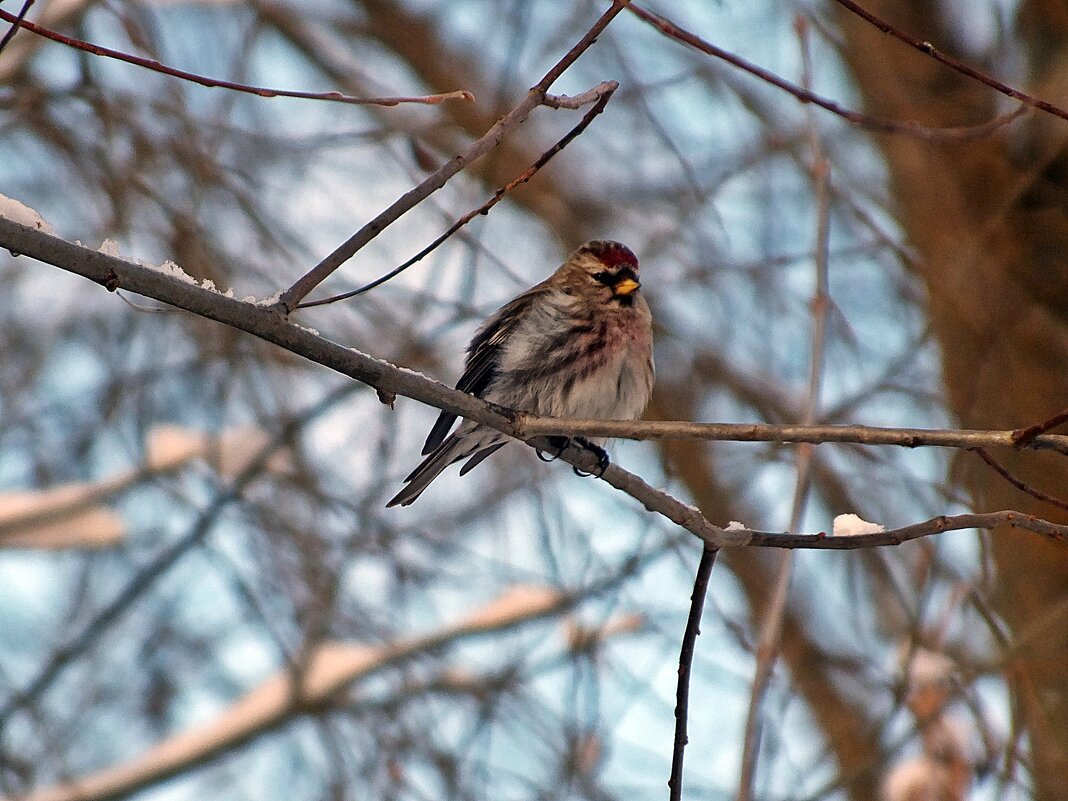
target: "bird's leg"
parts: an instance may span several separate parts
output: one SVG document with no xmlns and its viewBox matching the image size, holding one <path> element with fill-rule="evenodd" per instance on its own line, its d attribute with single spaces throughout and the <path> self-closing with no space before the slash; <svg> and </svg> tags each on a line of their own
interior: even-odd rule
<svg viewBox="0 0 1068 801">
<path fill-rule="evenodd" d="M 536 450 L 537 457 L 544 462 L 552 462 L 559 458 L 571 443 L 570 438 L 565 436 L 550 436 L 546 438 L 555 450 L 555 454 L 549 457 L 544 454 L 540 450 Z"/>
<path fill-rule="evenodd" d="M 573 469 L 575 474 L 581 477 L 587 477 L 592 475 L 598 478 L 602 478 L 610 463 L 610 459 L 605 449 L 591 442 L 583 437 L 576 437 L 574 442 L 594 454 L 597 458 L 598 464 L 598 470 L 594 473 L 587 473 L 574 466 Z"/>
</svg>

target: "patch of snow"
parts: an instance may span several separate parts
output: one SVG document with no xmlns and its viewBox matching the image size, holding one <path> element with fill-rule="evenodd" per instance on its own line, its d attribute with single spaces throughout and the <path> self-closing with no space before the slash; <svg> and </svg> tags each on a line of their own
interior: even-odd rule
<svg viewBox="0 0 1068 801">
<path fill-rule="evenodd" d="M 146 263 L 145 266 L 189 284 L 196 285 L 197 283 L 196 279 L 186 273 L 180 265 L 170 260 L 166 260 L 160 265 L 154 265 Z"/>
<path fill-rule="evenodd" d="M 738 521 L 730 521 L 724 529 L 726 531 L 740 531 L 747 530 L 748 527 L 744 524 Z"/>
<path fill-rule="evenodd" d="M 275 306 L 278 302 L 282 293 L 281 289 L 270 296 L 259 300 L 252 299 L 256 306 Z"/>
<path fill-rule="evenodd" d="M 105 238 L 96 251 L 110 257 L 116 258 L 120 258 L 120 249 L 117 242 L 109 238 Z"/>
<path fill-rule="evenodd" d="M 0 194 L 0 216 L 12 221 L 38 230 L 51 235 L 57 234 L 54 227 L 50 224 L 35 210 L 16 200 Z"/>
<path fill-rule="evenodd" d="M 438 382 L 434 379 L 416 370 L 397 365 L 396 367 L 400 372 L 425 380 Z M 358 355 L 367 357 L 369 355 L 355 348 L 349 348 L 349 350 Z"/>
<path fill-rule="evenodd" d="M 833 521 L 833 527 L 832 532 L 833 536 L 858 536 L 879 533 L 886 531 L 883 525 L 866 521 L 855 514 L 845 514 L 836 516 Z"/>
</svg>

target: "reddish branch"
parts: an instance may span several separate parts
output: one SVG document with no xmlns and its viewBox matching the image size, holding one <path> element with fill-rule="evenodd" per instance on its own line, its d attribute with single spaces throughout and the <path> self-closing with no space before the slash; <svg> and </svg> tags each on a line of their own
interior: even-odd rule
<svg viewBox="0 0 1068 801">
<path fill-rule="evenodd" d="M 1068 121 L 1068 111 L 1009 86 L 994 78 L 937 49 L 931 42 L 919 39 L 895 27 L 851 0 L 834 0 L 840 5 L 868 22 L 883 32 L 894 37 L 952 69 L 1028 106 L 1033 107 Z"/>
<path fill-rule="evenodd" d="M 440 236 L 413 257 L 379 278 L 356 289 L 326 298 L 299 304 L 296 308 L 306 308 L 329 304 L 362 294 L 387 282 L 424 258 L 477 216 L 485 215 L 504 198 L 509 191 L 528 181 L 546 164 L 589 126 L 595 117 L 602 113 L 612 95 L 618 87 L 618 82 L 608 80 L 594 89 L 573 98 L 565 96 L 553 97 L 551 104 L 548 95 L 544 104 L 559 108 L 575 108 L 571 103 L 597 101 L 578 124 L 521 174 L 504 186 L 498 189 L 486 203 L 462 216 Z"/>
<path fill-rule="evenodd" d="M 449 100 L 458 99 L 473 101 L 474 95 L 466 90 L 424 96 L 364 98 L 353 97 L 337 92 L 326 92 L 320 93 L 266 88 L 212 78 L 167 66 L 156 60 L 137 56 L 71 37 L 22 19 L 27 7 L 26 5 L 18 17 L 0 8 L 0 19 L 11 23 L 12 27 L 0 47 L 5 44 L 16 29 L 22 28 L 48 39 L 91 54 L 114 59 L 211 88 L 222 88 L 264 97 L 284 97 L 327 101 L 358 105 L 396 106 L 403 103 L 436 104 Z"/>
<path fill-rule="evenodd" d="M 1014 443 L 1020 447 L 1026 446 L 1030 443 L 1038 436 L 1068 421 L 1068 409 L 1066 409 L 1037 424 L 1020 429 L 1015 430 L 1012 435 Z"/>
<path fill-rule="evenodd" d="M 1043 108 L 1049 104 L 1038 105 L 1041 101 L 1027 103 L 1010 112 L 996 117 L 985 123 L 973 126 L 931 128 L 912 121 L 898 121 L 870 116 L 848 108 L 789 81 L 680 27 L 667 19 L 632 3 L 628 10 L 667 36 L 724 61 L 762 80 L 787 92 L 806 103 L 811 103 L 833 113 L 855 125 L 866 129 L 909 136 L 931 141 L 961 141 L 985 138 L 1023 115 L 1029 106 Z"/>
<path fill-rule="evenodd" d="M 1023 492 L 1039 500 L 1052 505 L 1063 510 L 1068 510 L 1068 502 L 1037 489 L 1024 482 L 1015 476 L 996 460 L 983 448 L 974 448 L 973 451 L 998 474 L 1012 485 Z"/>
</svg>

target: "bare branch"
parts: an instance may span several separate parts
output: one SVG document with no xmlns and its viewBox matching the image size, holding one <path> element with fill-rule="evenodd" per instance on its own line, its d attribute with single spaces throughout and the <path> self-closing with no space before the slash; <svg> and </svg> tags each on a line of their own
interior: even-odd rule
<svg viewBox="0 0 1068 801">
<path fill-rule="evenodd" d="M 733 534 L 743 534 L 740 544 L 764 547 L 842 550 L 854 550 L 895 545 L 948 531 L 972 529 L 994 529 L 1000 527 L 1021 528 L 1041 535 L 1054 541 L 1068 543 L 1068 525 L 1057 524 L 1014 510 L 1004 510 L 987 513 L 971 513 L 947 516 L 938 516 L 922 522 L 903 527 L 870 534 L 847 536 L 831 536 L 824 532 L 799 534 L 766 532 L 729 532 Z"/>
<path fill-rule="evenodd" d="M 0 217 L 0 246 L 83 276 L 112 290 L 126 289 L 249 333 L 385 393 L 406 396 L 486 425 L 523 441 L 536 449 L 553 450 L 546 435 L 575 427 L 583 431 L 626 426 L 617 422 L 581 421 L 574 427 L 570 421 L 553 421 L 547 428 L 539 418 L 491 404 L 430 379 L 330 341 L 286 319 L 275 307 L 241 301 L 149 266 L 136 264 L 73 244 Z M 636 475 L 612 463 L 603 474 L 603 480 L 717 548 L 750 545 L 768 547 L 850 549 L 894 544 L 952 529 L 1006 525 L 1028 529 L 1055 539 L 1066 539 L 1068 528 L 1013 511 L 939 518 L 904 528 L 865 536 L 829 537 L 823 534 L 784 534 L 723 529 L 711 523 L 696 509 L 655 488 Z M 725 439 L 810 442 L 830 441 L 909 445 L 1011 445 L 1012 432 L 970 432 L 882 429 L 860 426 L 728 426 L 736 436 L 723 437 L 724 427 L 713 424 L 669 423 L 669 427 L 709 433 L 714 429 Z M 591 473 L 598 468 L 597 457 L 586 448 L 572 444 L 560 456 L 565 462 Z M 1065 437 L 1046 434 L 1035 439 L 1029 447 L 1066 451 Z M 656 430 L 658 423 L 642 423 Z"/>
<path fill-rule="evenodd" d="M 671 772 L 668 784 L 670 801 L 679 801 L 682 797 L 684 752 L 688 742 L 687 725 L 690 675 L 697 637 L 700 632 L 700 624 L 708 585 L 718 550 L 706 544 L 696 572 L 689 613 L 680 651 L 676 697 L 675 718 Z"/>
<path fill-rule="evenodd" d="M 12 31 L 20 27 L 48 39 L 91 54 L 117 60 L 211 88 L 221 88 L 255 95 L 266 98 L 279 97 L 329 101 L 355 105 L 395 106 L 404 103 L 435 105 L 450 100 L 474 101 L 474 95 L 466 89 L 425 96 L 404 96 L 369 98 L 354 97 L 337 92 L 309 92 L 268 88 L 217 79 L 167 66 L 156 60 L 137 56 L 71 37 L 27 21 L 0 8 L 0 19 L 12 23 Z"/>
<path fill-rule="evenodd" d="M 897 28 L 851 0 L 834 0 L 839 4 L 885 33 L 892 36 L 950 68 L 1028 106 L 1038 109 L 1068 121 L 1068 111 L 1050 103 L 1013 88 L 994 78 L 937 49 L 931 42 L 919 39 Z"/>
<path fill-rule="evenodd" d="M 264 431 L 247 426 L 214 435 L 172 427 L 156 427 L 150 435 L 146 463 L 134 469 L 120 471 L 102 480 L 58 485 L 32 493 L 0 493 L 0 547 L 57 547 L 56 542 L 66 542 L 67 538 L 56 536 L 57 532 L 81 520 L 100 521 L 107 510 L 103 502 L 144 482 L 179 470 L 195 459 L 207 459 L 225 478 L 233 478 L 259 457 L 259 450 L 270 442 L 270 436 Z M 90 547 L 101 547 L 115 543 L 107 539 L 96 541 L 89 539 Z M 268 467 L 281 468 L 285 459 L 271 457 Z M 72 543 L 77 545 L 81 538 L 73 538 Z"/>
<path fill-rule="evenodd" d="M 830 198 L 831 170 L 811 107 L 805 107 L 812 153 L 810 173 L 816 200 L 816 214 L 813 251 L 814 293 L 809 304 L 811 312 L 809 382 L 800 422 L 810 425 L 817 421 L 826 363 L 827 316 L 832 304 L 829 273 L 831 214 Z M 756 649 L 756 660 L 744 730 L 741 763 L 735 801 L 751 801 L 763 730 L 763 702 L 780 654 L 790 587 L 795 565 L 792 551 L 781 555 L 769 602 L 762 617 Z M 789 528 L 796 531 L 801 528 L 812 484 L 814 446 L 802 445 L 794 453 L 796 479 L 791 509 Z M 794 21 L 800 44 L 804 89 L 811 90 L 812 67 L 804 18 L 799 16 Z"/>
<path fill-rule="evenodd" d="M 630 0 L 614 0 L 613 4 L 594 24 L 572 49 L 560 59 L 527 94 L 521 102 L 496 122 L 460 154 L 451 159 L 367 223 L 341 245 L 281 294 L 277 306 L 287 314 L 296 308 L 305 296 L 386 228 L 438 189 L 470 163 L 496 147 L 507 133 L 522 123 L 536 107 L 544 102 L 548 87 L 589 48 L 604 29 L 628 4 Z"/>
<path fill-rule="evenodd" d="M 1063 424 L 1068 421 L 1068 409 L 1065 409 L 1047 419 L 1036 424 L 1019 429 L 1013 432 L 1013 440 L 1016 445 L 1021 446 L 1028 444 L 1037 436 Z"/>
<path fill-rule="evenodd" d="M 1016 477 L 1011 472 L 995 459 L 983 448 L 976 448 L 972 450 L 996 472 L 1012 485 L 1023 492 L 1039 500 L 1063 510 L 1068 510 L 1068 502 L 1039 490 Z"/>
<path fill-rule="evenodd" d="M 349 393 L 351 387 L 342 387 L 286 422 L 218 493 L 200 513 L 184 537 L 143 565 L 125 586 L 74 636 L 57 649 L 50 660 L 22 690 L 14 693 L 0 707 L 0 730 L 7 723 L 15 712 L 36 700 L 68 666 L 130 609 L 134 601 L 143 595 L 184 555 L 204 540 L 212 530 L 220 514 L 232 503 L 240 498 L 246 487 L 262 475 L 273 454 L 279 451 L 297 430 L 329 409 Z M 0 227 L 9 222 L 0 217 Z"/>
<path fill-rule="evenodd" d="M 516 587 L 457 623 L 428 633 L 382 645 L 366 646 L 343 643 L 323 643 L 311 654 L 305 671 L 298 677 L 286 669 L 265 681 L 212 721 L 169 738 L 136 759 L 65 784 L 54 786 L 20 797 L 24 801 L 101 801 L 122 797 L 211 760 L 278 727 L 300 715 L 327 705 L 339 692 L 388 668 L 457 642 L 500 631 L 505 631 L 563 612 L 591 591 L 587 589 L 569 593 L 537 587 Z"/>
<path fill-rule="evenodd" d="M 638 440 L 683 439 L 687 438 L 721 441 L 793 443 L 850 443 L 862 445 L 885 445 L 911 448 L 922 447 L 944 447 L 966 449 L 977 447 L 1005 447 L 1019 449 L 1012 430 L 927 429 L 917 428 L 896 428 L 859 425 L 782 425 L 690 422 L 684 421 L 608 421 L 539 417 L 518 412 L 515 422 L 515 435 L 521 438 L 556 435 L 618 438 Z M 1023 447 L 1027 449 L 1053 451 L 1068 455 L 1068 435 L 1045 434 L 1034 438 Z"/>
<path fill-rule="evenodd" d="M 791 82 L 682 28 L 665 18 L 632 3 L 628 10 L 664 34 L 707 54 L 723 60 L 760 79 L 789 93 L 804 103 L 811 103 L 831 112 L 854 125 L 865 129 L 908 136 L 929 141 L 966 141 L 988 137 L 1002 127 L 1014 121 L 1027 112 L 1030 104 L 1024 103 L 1016 109 L 979 125 L 938 128 L 927 127 L 912 121 L 899 121 L 875 117 L 844 107 L 838 103 Z"/>
<path fill-rule="evenodd" d="M 441 235 L 411 258 L 379 278 L 353 290 L 326 298 L 298 304 L 297 308 L 307 308 L 329 304 L 360 295 L 387 282 L 424 258 L 477 216 L 488 214 L 491 209 L 500 202 L 509 191 L 528 181 L 557 154 L 586 129 L 605 108 L 612 95 L 619 86 L 616 81 L 607 81 L 575 98 L 595 98 L 596 102 L 579 123 L 521 174 L 495 192 L 491 198 L 479 207 L 463 215 Z"/>
</svg>

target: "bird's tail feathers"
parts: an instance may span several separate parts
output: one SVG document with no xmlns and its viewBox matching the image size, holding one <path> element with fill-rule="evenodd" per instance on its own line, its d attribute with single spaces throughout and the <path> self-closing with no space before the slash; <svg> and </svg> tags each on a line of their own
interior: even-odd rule
<svg viewBox="0 0 1068 801">
<path fill-rule="evenodd" d="M 405 479 L 405 486 L 385 505 L 388 507 L 408 505 L 415 501 L 431 482 L 447 467 L 459 458 L 463 458 L 464 454 L 457 455 L 455 452 L 462 447 L 460 441 L 456 435 L 452 435 L 422 461 Z"/>
<path fill-rule="evenodd" d="M 462 470 L 461 475 L 467 472 L 504 444 L 502 435 L 487 431 L 481 437 L 478 432 L 461 430 L 448 437 L 405 478 L 405 486 L 385 505 L 388 507 L 408 505 L 415 501 L 431 482 L 445 469 L 453 463 L 472 457 Z"/>
</svg>

